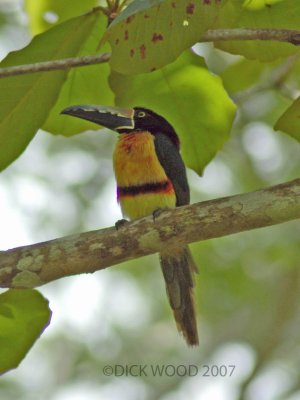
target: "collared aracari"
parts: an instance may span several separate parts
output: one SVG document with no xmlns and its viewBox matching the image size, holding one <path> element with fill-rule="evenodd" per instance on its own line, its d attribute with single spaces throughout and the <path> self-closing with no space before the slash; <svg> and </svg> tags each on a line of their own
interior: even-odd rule
<svg viewBox="0 0 300 400">
<path fill-rule="evenodd" d="M 62 113 L 88 120 L 113 130 L 119 133 L 119 139 L 116 146 L 113 157 L 114 170 L 117 183 L 117 199 L 121 206 L 123 215 L 133 220 L 149 215 L 160 209 L 189 204 L 190 198 L 185 166 L 179 151 L 179 139 L 174 129 L 163 117 L 148 109 L 139 107 L 128 109 L 90 105 L 78 105 L 64 109 Z M 165 281 L 170 304 L 173 310 L 178 329 L 183 335 L 189 345 L 198 345 L 198 337 L 195 310 L 193 295 L 193 274 L 197 269 L 188 247 L 179 244 L 175 247 L 167 248 L 160 254 L 160 262 Z"/>
</svg>

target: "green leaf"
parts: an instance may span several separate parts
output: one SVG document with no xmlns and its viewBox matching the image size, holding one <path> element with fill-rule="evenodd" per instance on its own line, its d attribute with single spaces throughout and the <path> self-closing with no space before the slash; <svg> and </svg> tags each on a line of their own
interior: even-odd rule
<svg viewBox="0 0 300 400">
<path fill-rule="evenodd" d="M 98 0 L 63 0 L 65 1 L 57 0 L 25 0 L 25 9 L 29 17 L 29 24 L 32 34 L 38 34 L 54 26 L 54 24 L 61 23 L 66 20 L 89 11 L 98 4 Z"/>
<path fill-rule="evenodd" d="M 53 134 L 58 134 L 66 136 L 70 136 L 81 132 L 88 129 L 100 129 L 96 125 L 80 119 L 72 118 L 60 114 L 63 109 L 71 105 L 78 104 L 99 104 L 114 105 L 114 96 L 109 86 L 108 79 L 110 72 L 110 68 L 109 63 L 104 63 L 98 65 L 86 66 L 82 68 L 74 68 L 70 71 L 67 79 L 62 88 L 58 99 L 55 105 L 51 111 L 43 127 L 47 131 Z M 103 14 L 97 24 L 79 53 L 78 56 L 91 55 L 99 52 L 98 48 L 100 40 L 104 33 L 107 23 L 107 19 Z M 101 48 L 101 52 L 105 52 L 110 50 L 108 44 Z"/>
<path fill-rule="evenodd" d="M 276 123 L 274 128 L 277 130 L 280 130 L 287 133 L 294 138 L 299 142 L 300 142 L 300 96 L 298 99 L 293 102 L 293 103 L 284 113 L 278 120 Z"/>
<path fill-rule="evenodd" d="M 258 83 L 259 78 L 260 78 L 269 65 L 262 63 L 258 61 L 254 61 L 245 59 L 242 59 L 228 66 L 220 75 L 223 81 L 224 86 L 229 93 L 232 94 L 242 91 Z"/>
<path fill-rule="evenodd" d="M 175 1 L 169 0 L 136 0 L 122 13 L 113 22 L 107 32 L 107 37 L 112 47 L 112 53 L 111 64 L 113 69 L 120 73 L 129 74 L 152 71 L 161 67 L 175 60 L 182 52 L 200 39 L 202 34 L 213 25 L 222 5 L 226 1 L 202 1 L 180 0 Z"/>
<path fill-rule="evenodd" d="M 36 132 L 43 124 L 50 110 L 56 102 L 61 87 L 67 76 L 67 70 L 46 72 L 0 79 L 0 98 L 1 102 L 0 117 L 0 169 L 4 169 L 22 153 Z M 99 21 L 99 12 L 95 11 L 90 14 L 72 19 L 53 28 L 35 37 L 29 45 L 22 50 L 10 53 L 1 63 L 0 67 L 4 67 L 64 58 L 76 56 L 82 45 Z"/>
<path fill-rule="evenodd" d="M 286 0 L 244 0 L 243 6 L 248 9 L 251 10 L 258 10 L 265 7 L 269 7 L 273 4 L 275 4 Z"/>
<path fill-rule="evenodd" d="M 112 87 L 116 94 L 116 103 L 121 106 L 143 106 L 149 108 L 162 115 L 173 125 L 181 140 L 182 146 L 182 154 L 187 166 L 201 174 L 205 166 L 214 156 L 228 138 L 235 112 L 235 106 L 229 98 L 223 87 L 221 79 L 208 71 L 202 58 L 197 56 L 188 50 L 175 62 L 156 72 L 134 76 L 126 76 L 113 72 L 110 80 Z"/>
<path fill-rule="evenodd" d="M 221 10 L 214 29 L 219 28 L 253 28 L 261 29 L 265 28 L 274 29 L 300 29 L 300 21 L 299 17 L 300 9 L 300 4 L 299 0 L 287 0 L 274 4 L 268 6 L 258 10 L 246 9 L 240 0 L 230 0 Z M 289 56 L 298 52 L 298 47 L 291 44 L 275 41 L 265 41 L 253 40 L 251 41 L 227 41 L 214 43 L 216 47 L 230 53 L 242 55 L 250 59 L 255 59 L 266 62 L 274 61 L 280 58 Z"/>
<path fill-rule="evenodd" d="M 0 295 L 0 374 L 17 367 L 26 354 L 50 322 L 51 316 L 51 312 L 48 306 L 48 302 L 38 291 L 30 289 L 12 289 L 5 292 Z"/>
</svg>

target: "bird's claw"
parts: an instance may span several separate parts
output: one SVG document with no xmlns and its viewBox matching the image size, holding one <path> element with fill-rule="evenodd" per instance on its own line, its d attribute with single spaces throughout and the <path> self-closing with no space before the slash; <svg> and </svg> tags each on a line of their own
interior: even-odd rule
<svg viewBox="0 0 300 400">
<path fill-rule="evenodd" d="M 154 212 L 152 214 L 153 218 L 154 223 L 156 219 L 164 212 L 168 210 L 168 208 L 166 207 L 162 208 L 158 208 L 153 211 Z"/>
<path fill-rule="evenodd" d="M 115 226 L 116 230 L 118 230 L 125 226 L 125 225 L 129 223 L 129 221 L 125 219 L 121 219 L 117 221 L 116 220 Z"/>
</svg>

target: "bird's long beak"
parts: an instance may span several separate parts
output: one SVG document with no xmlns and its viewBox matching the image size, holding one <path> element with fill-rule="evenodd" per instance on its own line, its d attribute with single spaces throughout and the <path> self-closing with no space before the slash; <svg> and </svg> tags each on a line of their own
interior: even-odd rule
<svg viewBox="0 0 300 400">
<path fill-rule="evenodd" d="M 77 105 L 66 108 L 60 114 L 65 114 L 73 116 L 87 120 L 103 126 L 118 132 L 123 131 L 129 130 L 129 131 L 134 129 L 134 109 L 129 109 L 113 107 L 93 105 Z"/>
</svg>

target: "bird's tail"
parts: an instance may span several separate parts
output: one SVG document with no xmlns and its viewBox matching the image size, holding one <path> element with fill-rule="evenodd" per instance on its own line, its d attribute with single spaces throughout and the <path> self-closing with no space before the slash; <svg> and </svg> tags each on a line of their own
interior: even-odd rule
<svg viewBox="0 0 300 400">
<path fill-rule="evenodd" d="M 166 289 L 171 307 L 172 307 L 178 330 L 182 333 L 188 345 L 193 346 L 199 344 L 196 319 L 193 291 L 194 284 L 193 279 L 193 273 L 198 271 L 188 247 L 185 246 L 174 249 L 174 247 L 171 252 L 169 250 L 160 255 L 161 266 L 166 285 Z"/>
</svg>

